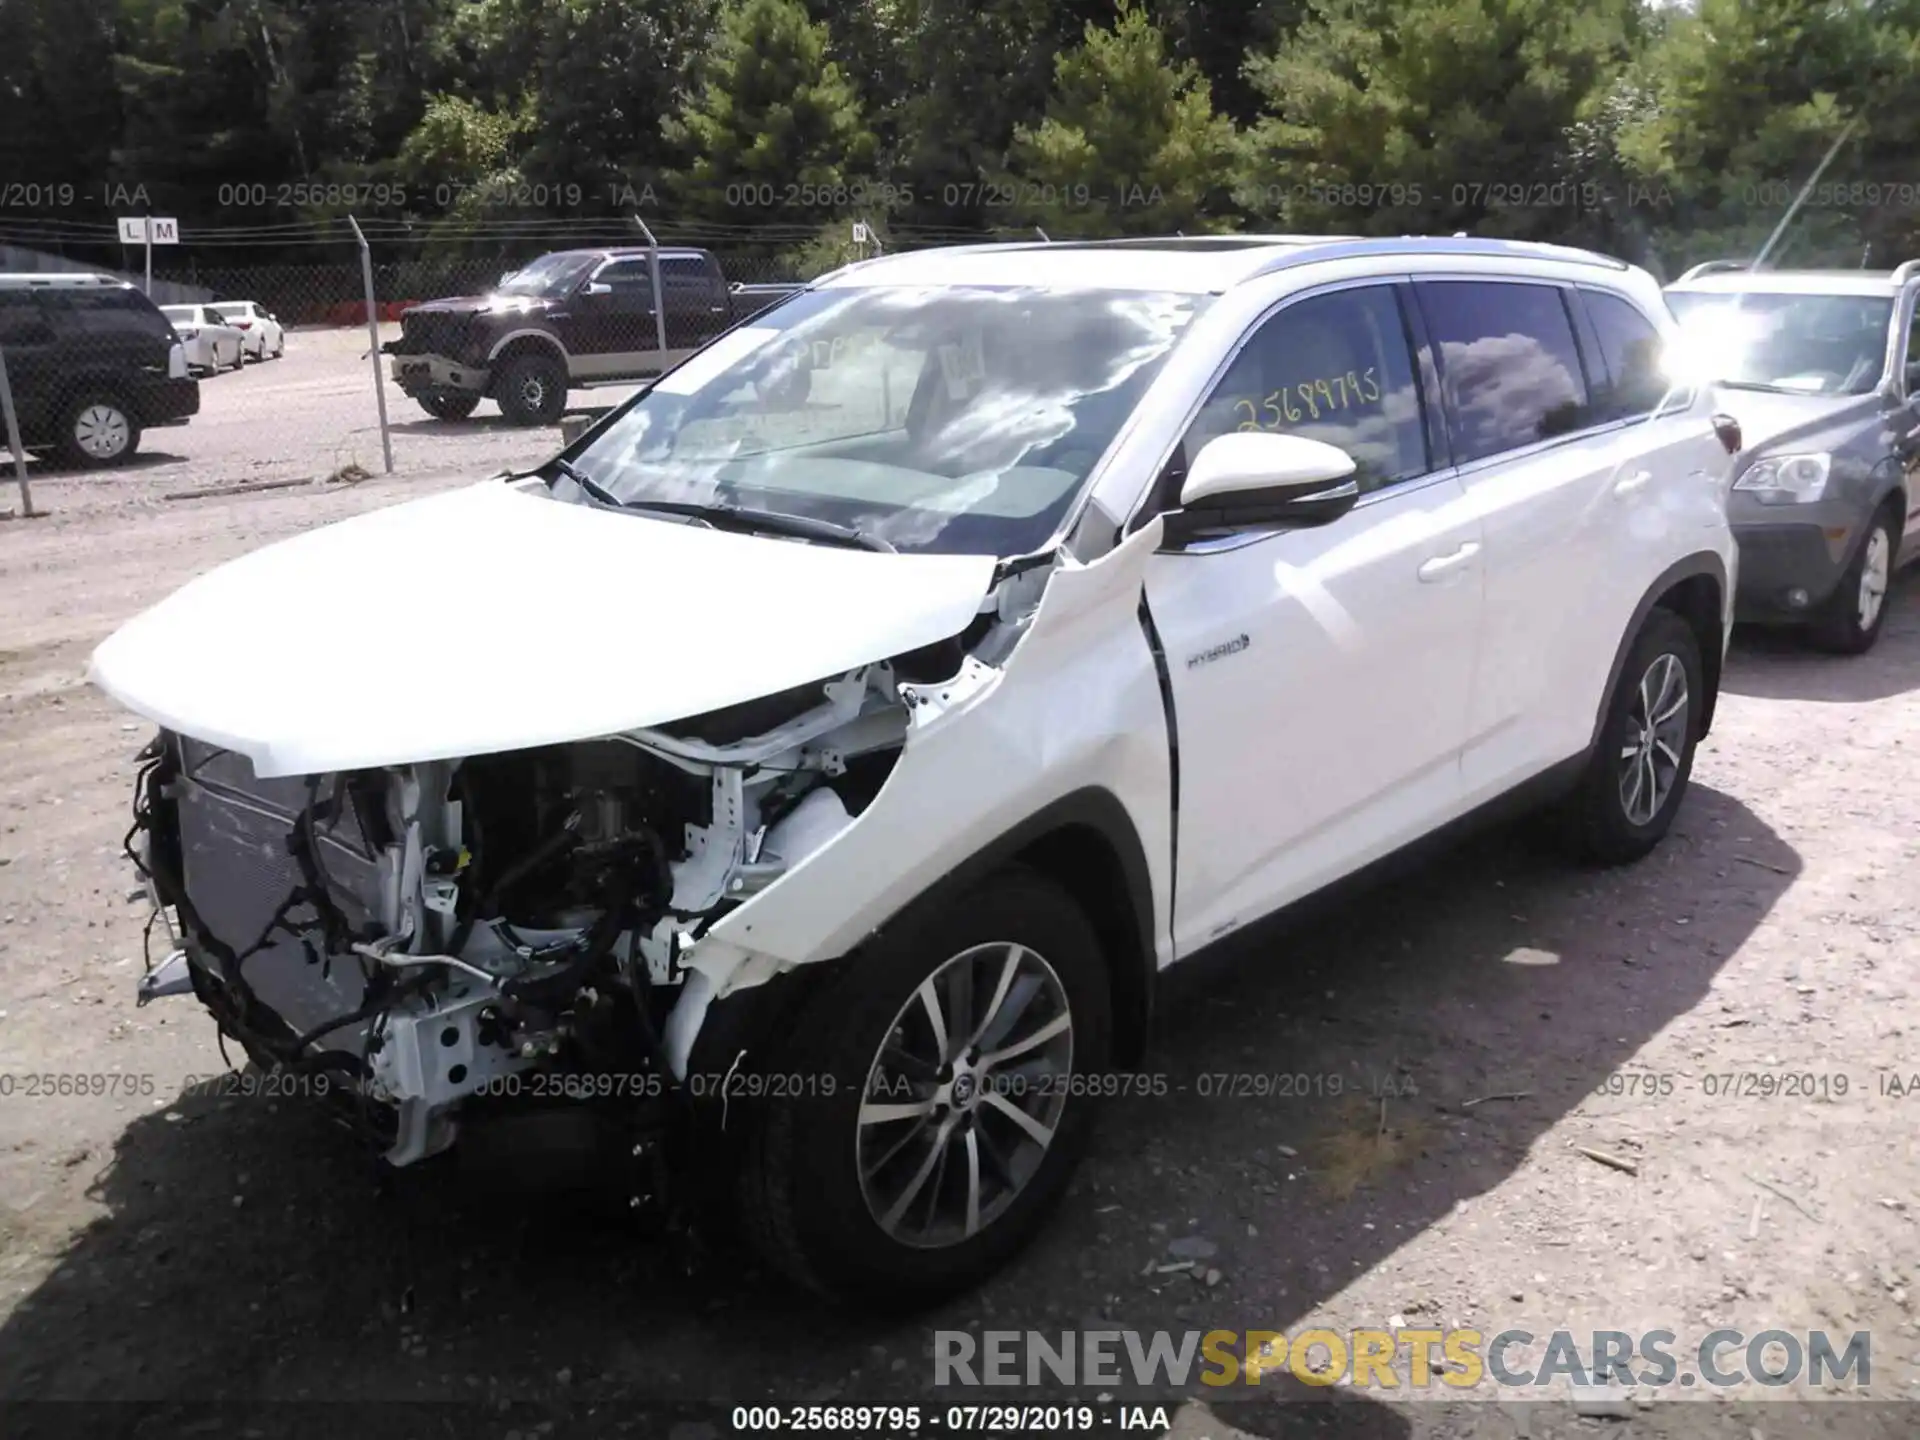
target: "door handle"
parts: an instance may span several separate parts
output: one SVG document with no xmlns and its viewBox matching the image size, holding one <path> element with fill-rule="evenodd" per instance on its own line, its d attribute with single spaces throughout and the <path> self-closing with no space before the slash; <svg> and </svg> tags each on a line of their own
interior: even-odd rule
<svg viewBox="0 0 1920 1440">
<path fill-rule="evenodd" d="M 1418 569 L 1418 579 L 1424 583 L 1431 583 L 1439 580 L 1469 564 L 1477 555 L 1481 547 L 1478 542 L 1465 542 L 1453 553 L 1428 559 Z"/>
<path fill-rule="evenodd" d="M 1644 469 L 1617 481 L 1614 487 L 1614 494 L 1623 498 L 1637 493 L 1648 485 L 1653 477 L 1651 471 Z"/>
</svg>

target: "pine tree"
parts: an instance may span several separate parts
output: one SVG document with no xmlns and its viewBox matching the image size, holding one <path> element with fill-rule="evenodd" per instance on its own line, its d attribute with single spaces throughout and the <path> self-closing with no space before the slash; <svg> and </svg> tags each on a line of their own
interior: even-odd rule
<svg viewBox="0 0 1920 1440">
<path fill-rule="evenodd" d="M 1040 125 L 1017 129 L 1003 190 L 1021 200 L 1020 217 L 1064 233 L 1166 233 L 1212 227 L 1232 176 L 1235 138 L 1232 123 L 1214 113 L 1208 82 L 1193 62 L 1170 60 L 1163 35 L 1137 0 L 1119 0 L 1117 17 L 1110 29 L 1087 25 L 1082 46 L 1058 57 L 1055 91 Z"/>
<path fill-rule="evenodd" d="M 669 141 L 683 147 L 693 159 L 674 179 L 677 213 L 737 224 L 810 220 L 859 207 L 858 185 L 870 172 L 877 149 L 855 90 L 828 56 L 826 26 L 810 21 L 799 0 L 736 0 L 723 18 L 720 36 L 696 96 L 664 127 Z"/>
</svg>

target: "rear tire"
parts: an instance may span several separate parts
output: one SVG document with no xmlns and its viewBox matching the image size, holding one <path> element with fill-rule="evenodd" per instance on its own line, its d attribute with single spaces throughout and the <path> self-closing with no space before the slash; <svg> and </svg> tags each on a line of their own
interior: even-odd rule
<svg viewBox="0 0 1920 1440">
<path fill-rule="evenodd" d="M 1859 548 L 1808 635 L 1817 647 L 1842 656 L 1863 654 L 1874 646 L 1884 626 L 1900 537 L 1891 506 L 1883 505 L 1874 516 Z"/>
<path fill-rule="evenodd" d="M 494 386 L 495 395 L 503 415 L 512 424 L 523 427 L 556 424 L 564 411 L 568 396 L 568 377 L 565 367 L 553 356 L 542 353 L 527 353 L 510 360 L 501 370 Z"/>
<path fill-rule="evenodd" d="M 110 391 L 83 391 L 62 410 L 56 454 L 61 461 L 75 468 L 96 469 L 122 464 L 137 451 L 141 433 L 139 423 L 124 402 Z"/>
<path fill-rule="evenodd" d="M 449 421 L 457 421 L 467 419 L 476 409 L 481 397 L 475 393 L 442 388 L 419 391 L 414 398 L 434 418 Z"/>
<path fill-rule="evenodd" d="M 791 1279 L 837 1301 L 890 1310 L 919 1308 L 980 1283 L 1030 1242 L 1063 1196 L 1089 1136 L 1095 1099 L 1066 1081 L 1098 1082 L 1110 1063 L 1112 1030 L 1109 974 L 1097 937 L 1079 905 L 1051 878 L 1015 866 L 883 933 L 799 1010 L 777 1069 L 796 1093 L 777 1092 L 755 1116 L 739 1177 L 743 1229 L 766 1259 Z"/>
<path fill-rule="evenodd" d="M 1601 865 L 1621 865 L 1649 854 L 1668 831 L 1688 787 L 1706 692 L 1699 645 L 1689 624 L 1675 612 L 1658 607 L 1651 612 L 1630 649 L 1610 698 L 1592 755 L 1576 790 L 1564 802 L 1561 817 L 1567 838 L 1580 858 Z"/>
</svg>

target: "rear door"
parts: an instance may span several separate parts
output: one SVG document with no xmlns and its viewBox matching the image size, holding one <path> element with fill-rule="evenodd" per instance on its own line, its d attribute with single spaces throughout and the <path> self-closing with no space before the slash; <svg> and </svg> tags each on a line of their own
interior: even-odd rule
<svg viewBox="0 0 1920 1440">
<path fill-rule="evenodd" d="M 661 262 L 667 305 L 668 348 L 675 352 L 690 352 L 701 347 L 732 324 L 724 278 L 717 261 L 711 255 L 665 257 Z"/>
<path fill-rule="evenodd" d="M 1469 804 L 1490 798 L 1585 747 L 1620 637 L 1655 570 L 1680 552 L 1644 535 L 1644 559 L 1628 554 L 1641 505 L 1654 502 L 1657 461 L 1644 453 L 1646 437 L 1618 419 L 1607 374 L 1575 337 L 1581 323 L 1572 287 L 1530 278 L 1421 279 L 1414 287 L 1439 357 L 1451 445 L 1461 480 L 1484 527 L 1486 604 L 1463 761 L 1463 782 Z"/>
</svg>

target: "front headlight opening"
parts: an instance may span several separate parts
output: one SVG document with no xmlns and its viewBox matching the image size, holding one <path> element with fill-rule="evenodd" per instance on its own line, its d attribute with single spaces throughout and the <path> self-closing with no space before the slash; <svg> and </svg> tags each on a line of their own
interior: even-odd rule
<svg viewBox="0 0 1920 1440">
<path fill-rule="evenodd" d="M 1734 488 L 1751 494 L 1764 503 L 1808 503 L 1822 499 L 1830 472 L 1831 456 L 1826 453 L 1810 453 L 1765 459 L 1757 463 L 1741 476 Z"/>
</svg>

